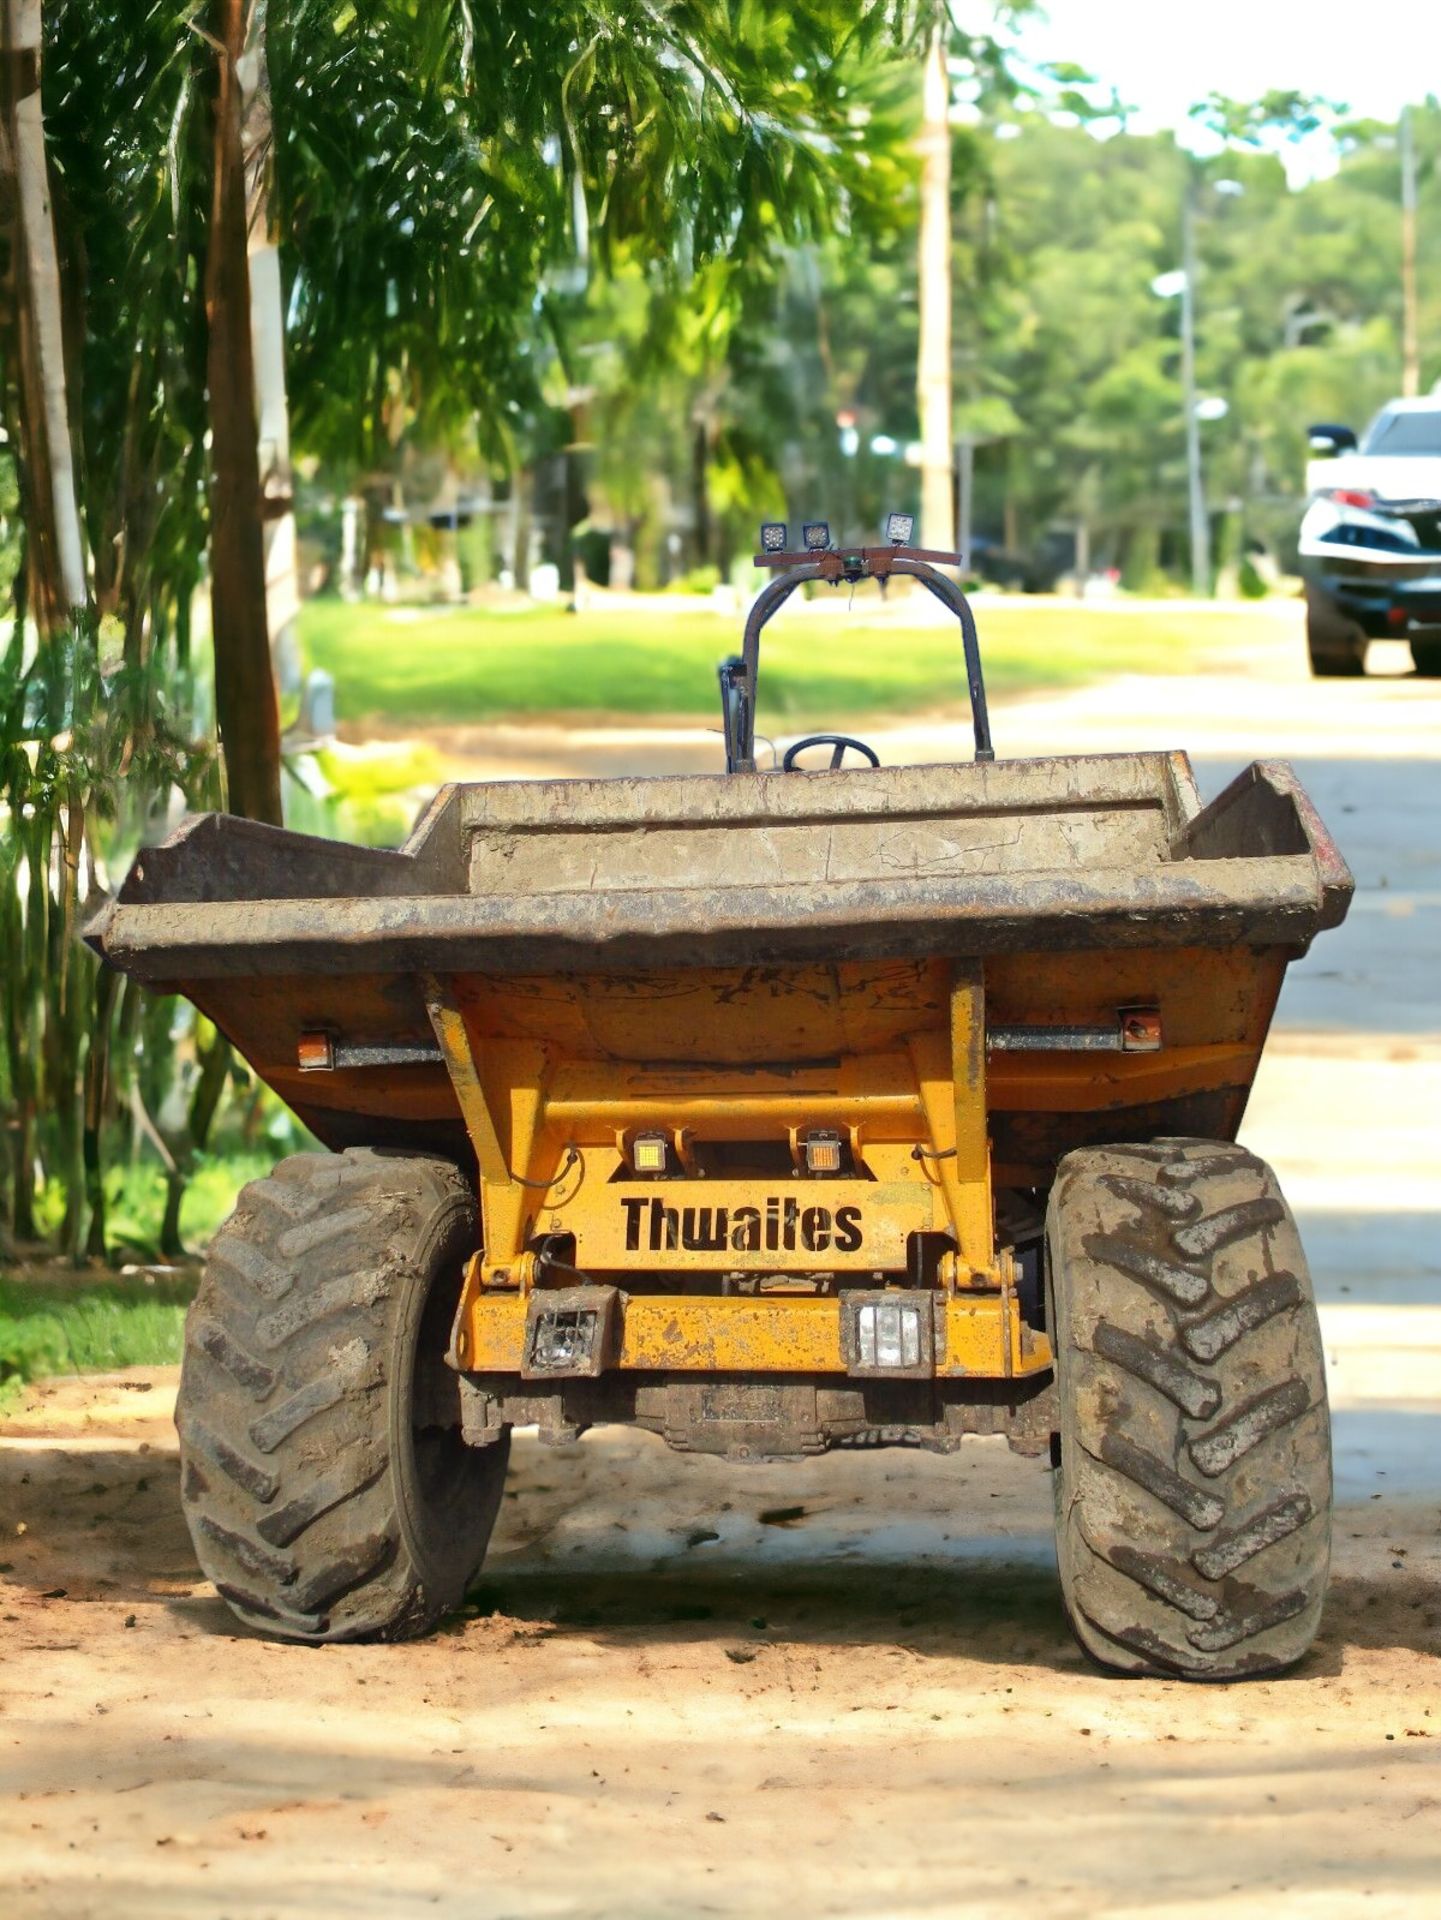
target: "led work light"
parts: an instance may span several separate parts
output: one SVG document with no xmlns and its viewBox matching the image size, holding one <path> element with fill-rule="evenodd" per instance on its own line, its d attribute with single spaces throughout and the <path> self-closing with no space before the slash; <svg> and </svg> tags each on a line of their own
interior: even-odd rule
<svg viewBox="0 0 1441 1920">
<path fill-rule="evenodd" d="M 921 1363 L 921 1309 L 916 1303 L 884 1301 L 864 1304 L 858 1311 L 856 1325 L 858 1359 L 861 1367 L 867 1369 L 913 1369 Z"/>
<path fill-rule="evenodd" d="M 909 546 L 912 542 L 916 520 L 912 514 L 893 512 L 887 515 L 885 526 L 885 538 L 888 544 L 899 546 Z"/>
<path fill-rule="evenodd" d="M 803 541 L 805 549 L 809 551 L 826 551 L 830 545 L 830 531 L 828 523 L 824 522 L 803 524 Z"/>
<path fill-rule="evenodd" d="M 805 1135 L 802 1143 L 806 1168 L 810 1174 L 833 1174 L 841 1172 L 841 1138 L 839 1133 L 833 1130 L 816 1129 Z"/>
<path fill-rule="evenodd" d="M 768 522 L 762 524 L 760 531 L 762 551 L 766 553 L 780 553 L 786 550 L 788 539 L 788 528 L 785 522 Z"/>
<path fill-rule="evenodd" d="M 841 1294 L 841 1325 L 842 1347 L 848 1373 L 863 1377 L 925 1377 L 934 1370 L 936 1351 L 935 1322 L 931 1297 L 925 1293 L 890 1290 L 847 1292 Z"/>
<path fill-rule="evenodd" d="M 666 1172 L 668 1162 L 668 1145 L 666 1136 L 658 1131 L 637 1135 L 632 1143 L 631 1156 L 635 1173 L 653 1174 Z"/>
</svg>

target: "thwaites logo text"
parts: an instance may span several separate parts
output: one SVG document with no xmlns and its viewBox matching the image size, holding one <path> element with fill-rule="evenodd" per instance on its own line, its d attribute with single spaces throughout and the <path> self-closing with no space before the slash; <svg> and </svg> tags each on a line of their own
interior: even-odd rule
<svg viewBox="0 0 1441 1920">
<path fill-rule="evenodd" d="M 628 1251 L 663 1251 L 670 1250 L 795 1253 L 857 1253 L 864 1244 L 861 1208 L 851 1205 L 835 1208 L 804 1204 L 796 1197 L 766 1197 L 763 1206 L 711 1207 L 666 1205 L 661 1199 L 623 1198 L 626 1225 L 625 1246 Z"/>
</svg>

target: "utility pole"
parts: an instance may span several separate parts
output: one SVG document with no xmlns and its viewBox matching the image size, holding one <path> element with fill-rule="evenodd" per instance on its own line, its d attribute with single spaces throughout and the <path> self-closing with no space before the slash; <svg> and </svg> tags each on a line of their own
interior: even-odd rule
<svg viewBox="0 0 1441 1920">
<path fill-rule="evenodd" d="M 1196 375 L 1196 294 L 1197 266 L 1195 236 L 1196 190 L 1195 175 L 1189 168 L 1182 208 L 1183 283 L 1181 293 L 1182 384 L 1185 413 L 1185 439 L 1189 505 L 1190 548 L 1192 592 L 1198 597 L 1208 597 L 1211 590 L 1210 531 L 1205 496 Z"/>
<path fill-rule="evenodd" d="M 1420 361 L 1417 292 L 1417 168 L 1411 108 L 1402 108 L 1399 124 L 1399 142 L 1401 185 L 1402 355 L 1402 394 L 1413 398 L 1420 392 Z"/>
<path fill-rule="evenodd" d="M 931 34 L 924 67 L 922 130 L 917 145 L 921 160 L 919 258 L 919 338 L 917 392 L 921 447 L 921 536 L 927 547 L 953 551 L 955 539 L 952 452 L 952 323 L 950 187 L 950 87 L 946 53 L 946 19 L 940 19 Z"/>
</svg>

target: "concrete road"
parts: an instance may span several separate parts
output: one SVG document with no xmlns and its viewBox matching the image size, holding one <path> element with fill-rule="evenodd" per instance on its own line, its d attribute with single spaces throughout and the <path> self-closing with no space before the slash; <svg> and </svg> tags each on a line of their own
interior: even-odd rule
<svg viewBox="0 0 1441 1920">
<path fill-rule="evenodd" d="M 893 1453 L 732 1470 L 623 1433 L 549 1451 L 522 1437 L 493 1554 L 473 1612 L 423 1647 L 291 1650 L 241 1635 L 199 1575 L 180 1522 L 168 1376 L 39 1389 L 0 1429 L 0 1782 L 6 1913 L 49 1920 L 412 1914 L 667 1919 L 675 1915 L 1070 1916 L 1430 1916 L 1441 1898 L 1441 977 L 1441 689 L 1399 674 L 1363 683 L 1306 680 L 1297 633 L 1278 620 L 1276 646 L 1242 679 L 1137 680 L 1002 707 L 994 730 L 1002 753 L 1189 746 L 1208 793 L 1255 755 L 1294 760 L 1357 873 L 1351 920 L 1294 970 L 1245 1128 L 1294 1199 L 1323 1300 L 1340 1480 L 1334 1587 L 1318 1649 L 1291 1677 L 1229 1689 L 1105 1679 L 1085 1666 L 1060 1621 L 1045 1471 L 980 1441 L 950 1461 Z M 512 727 L 461 742 L 466 774 L 714 768 L 718 743 L 699 730 L 570 736 Z M 888 761 L 958 757 L 964 731 L 938 720 L 870 732 Z"/>
</svg>

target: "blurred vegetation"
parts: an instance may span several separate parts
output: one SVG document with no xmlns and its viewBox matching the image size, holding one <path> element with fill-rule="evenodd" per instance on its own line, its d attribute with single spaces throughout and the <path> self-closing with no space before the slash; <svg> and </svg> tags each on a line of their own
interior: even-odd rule
<svg viewBox="0 0 1441 1920">
<path fill-rule="evenodd" d="M 218 1151 L 195 1158 L 178 1215 L 181 1233 L 188 1247 L 203 1248 L 233 1208 L 240 1186 L 269 1172 L 278 1154 L 308 1143 L 308 1136 L 271 1100 L 270 1127 L 251 1127 L 248 1145 L 242 1133 L 222 1140 Z M 161 1261 L 160 1231 L 166 1208 L 167 1190 L 164 1168 L 148 1157 L 128 1165 L 109 1167 L 105 1177 L 109 1244 L 124 1261 L 152 1264 Z M 64 1192 L 58 1180 L 44 1185 L 37 1199 L 37 1218 L 42 1232 L 57 1232 L 63 1216 Z"/>
<path fill-rule="evenodd" d="M 1398 129 L 1305 109 L 1293 98 L 1202 106 L 1220 150 L 1198 160 L 1174 133 L 1134 134 L 1098 90 L 1007 91 L 975 61 L 958 60 L 957 89 L 974 103 L 953 131 L 954 365 L 957 436 L 974 444 L 974 529 L 993 575 L 1020 585 L 1044 585 L 1074 564 L 1078 533 L 1092 569 L 1115 569 L 1138 592 L 1178 590 L 1189 565 L 1178 302 L 1152 285 L 1180 267 L 1182 205 L 1189 192 L 1196 204 L 1198 388 L 1226 411 L 1202 427 L 1206 480 L 1223 591 L 1252 590 L 1293 567 L 1311 420 L 1337 418 L 1361 427 L 1402 381 Z M 676 313 L 674 295 L 625 262 L 590 284 L 571 319 L 570 362 L 583 369 L 588 394 L 579 420 L 585 523 L 567 535 L 561 458 L 535 437 L 532 488 L 550 512 L 540 549 L 565 570 L 568 539 L 596 579 L 619 558 L 638 586 L 658 586 L 708 561 L 740 580 L 758 518 L 827 518 L 843 540 L 875 530 L 888 508 L 915 509 L 919 481 L 905 454 L 914 437 L 917 298 L 914 191 L 910 186 L 884 222 L 786 250 L 740 290 L 716 270 Z M 1414 108 L 1422 233 L 1441 229 L 1441 105 Z M 1441 376 L 1441 273 L 1421 274 L 1422 391 Z M 1330 125 L 1336 171 L 1292 186 L 1289 148 L 1321 118 Z M 419 507 L 434 479 L 421 465 L 407 477 L 402 446 L 395 470 Z M 553 397 L 563 385 L 559 348 L 549 354 Z"/>
</svg>

